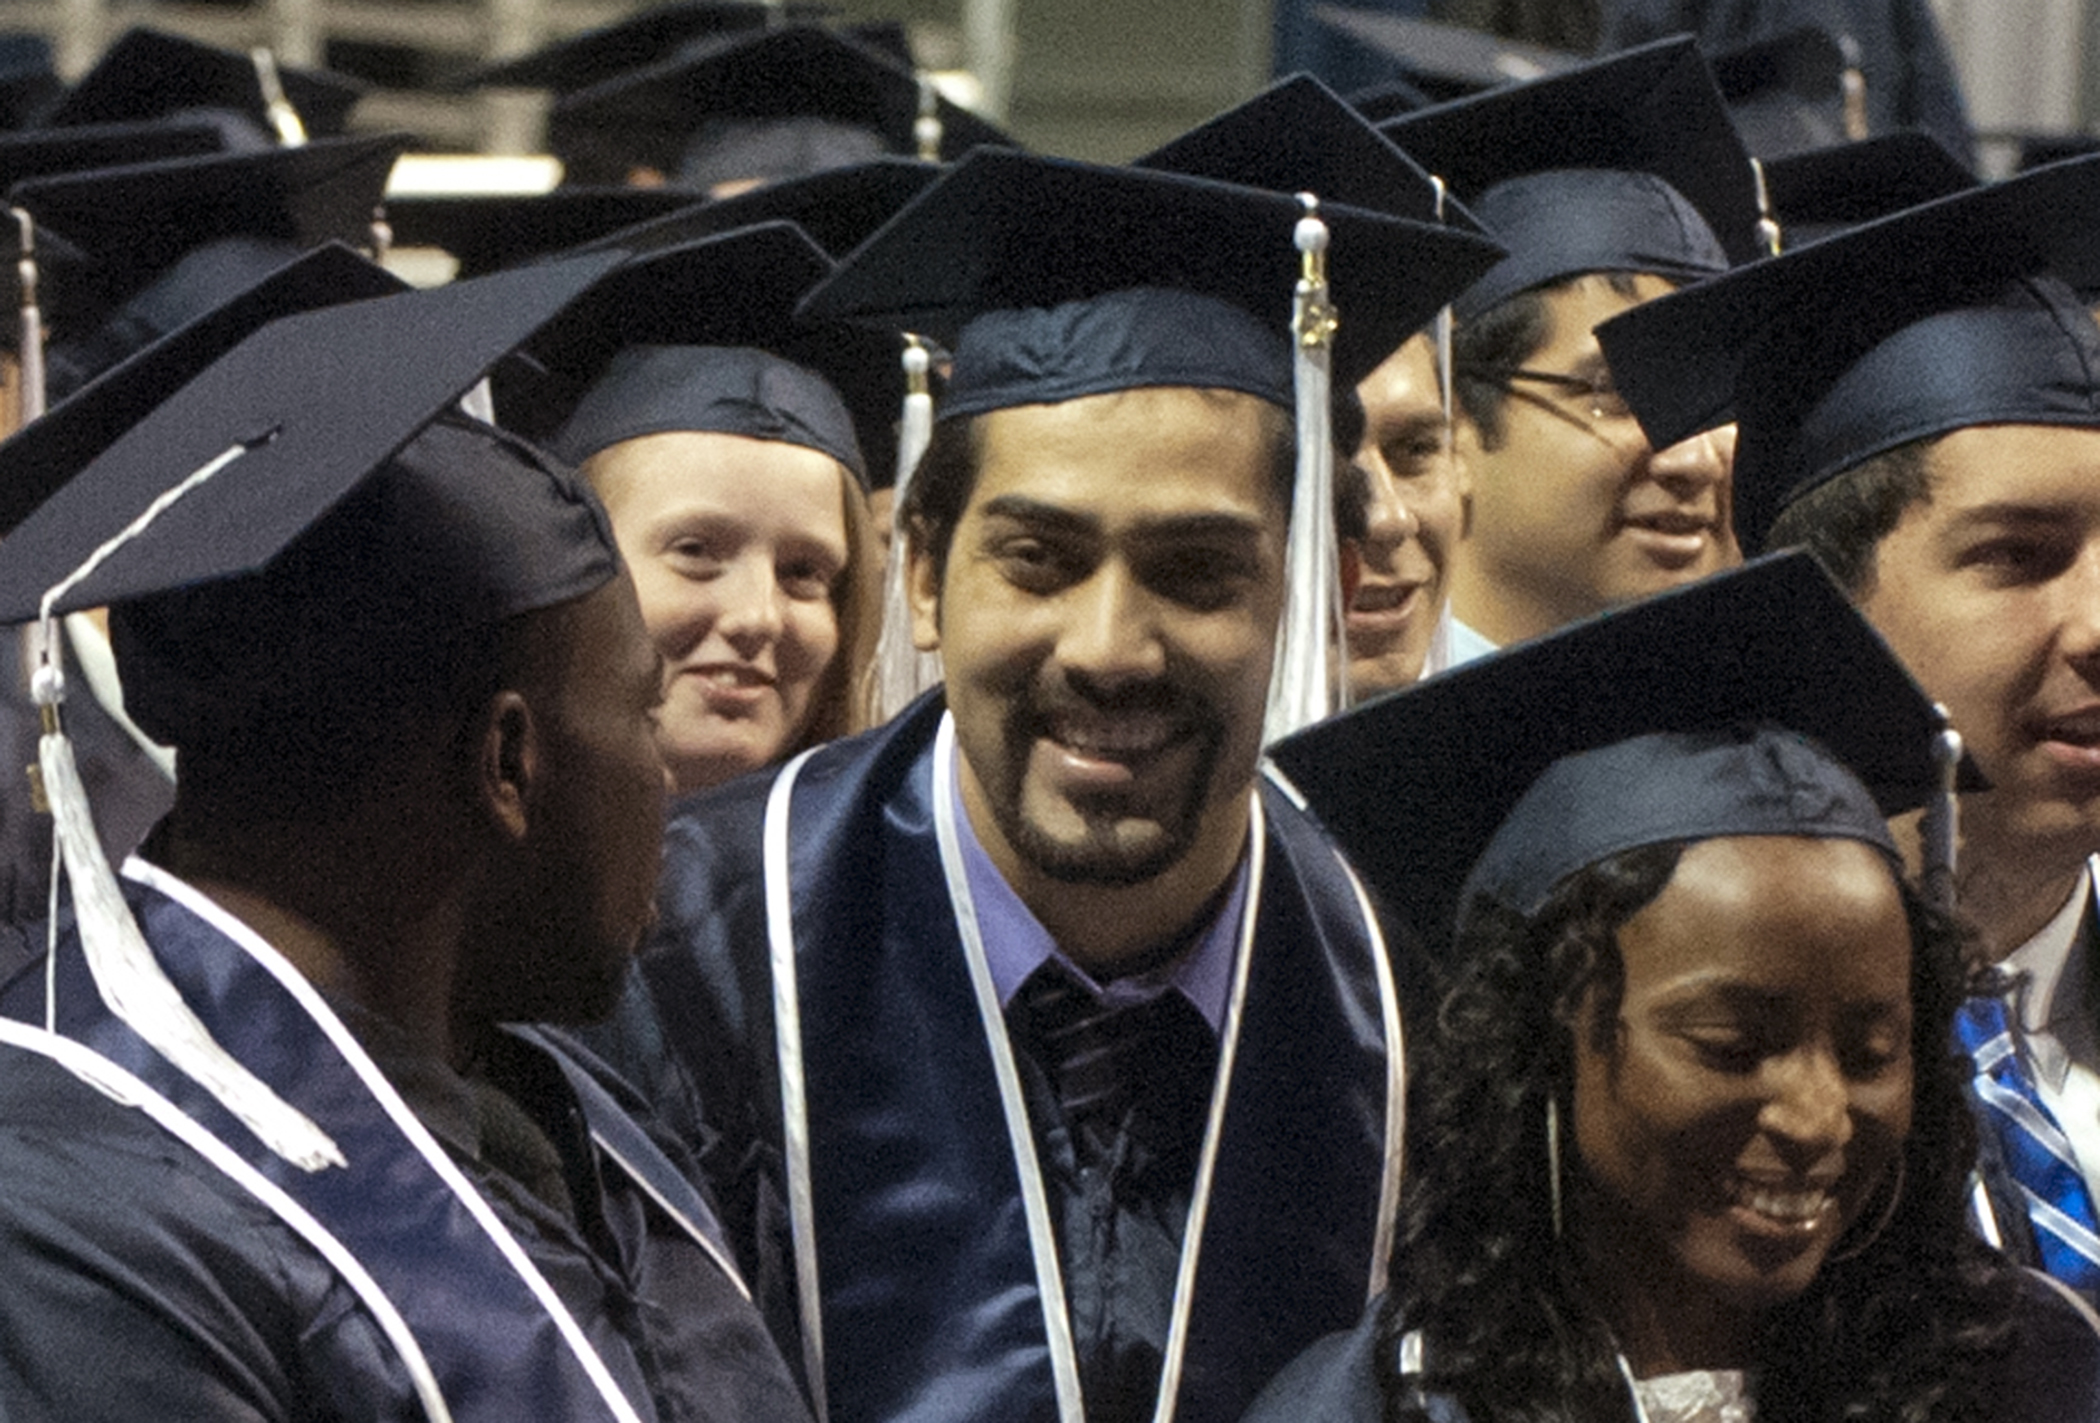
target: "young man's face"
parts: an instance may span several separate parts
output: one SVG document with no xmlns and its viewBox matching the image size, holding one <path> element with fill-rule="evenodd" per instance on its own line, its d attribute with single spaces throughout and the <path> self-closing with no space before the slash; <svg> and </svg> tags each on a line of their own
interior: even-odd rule
<svg viewBox="0 0 2100 1423">
<path fill-rule="evenodd" d="M 1963 799 L 1964 840 L 2036 864 L 2056 858 L 2071 866 L 2100 847 L 2100 431 L 2038 426 L 1981 426 L 1957 431 L 1940 440 L 1929 453 L 1930 496 L 1910 506 L 1876 551 L 1871 587 L 1860 607 L 1934 698 L 1944 704 L 1993 790 Z"/>
<path fill-rule="evenodd" d="M 1730 521 L 1731 435 L 1703 435 L 1655 452 L 1621 399 L 1610 393 L 1609 371 L 1593 331 L 1599 323 L 1672 289 L 1661 277 L 1637 275 L 1631 297 L 1594 274 L 1547 291 L 1548 335 L 1522 368 L 1597 386 L 1604 394 L 1521 377 L 1510 382 L 1503 404 L 1503 439 L 1490 451 L 1469 422 L 1460 427 L 1460 449 L 1473 481 L 1473 520 L 1455 596 L 1456 615 L 1498 643 L 1533 637 L 1595 612 L 1704 577 L 1740 560 Z"/>
<path fill-rule="evenodd" d="M 1005 873 L 1108 888 L 1149 882 L 1192 854 L 1236 855 L 1244 830 L 1281 604 L 1285 503 L 1274 479 L 1277 414 L 1257 399 L 1232 393 L 1164 387 L 996 411 L 980 419 L 978 477 L 953 534 L 943 578 L 936 585 L 931 557 L 913 550 L 914 629 L 921 645 L 942 651 L 971 821 Z"/>
<path fill-rule="evenodd" d="M 1465 524 L 1466 479 L 1448 438 L 1430 338 L 1420 334 L 1406 342 L 1357 386 L 1365 417 L 1365 432 L 1355 458 L 1368 483 L 1366 531 L 1361 547 L 1362 576 L 1347 611 L 1350 690 L 1357 698 L 1412 683 L 1420 677 L 1449 588 L 1450 558 Z"/>
</svg>

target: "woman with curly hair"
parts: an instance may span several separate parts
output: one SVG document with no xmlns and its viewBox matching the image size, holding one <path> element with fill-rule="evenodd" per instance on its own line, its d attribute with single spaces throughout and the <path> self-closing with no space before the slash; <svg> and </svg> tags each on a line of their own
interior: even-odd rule
<svg viewBox="0 0 2100 1423">
<path fill-rule="evenodd" d="M 2100 1418 L 2100 1337 L 2088 1312 L 2042 1277 L 2016 1268 L 1966 1228 L 1974 1139 L 1964 1095 L 1969 1067 L 1948 1044 L 1966 978 L 1961 935 L 1909 887 L 1878 801 L 1845 765 L 1882 761 L 1885 718 L 1853 725 L 1843 688 L 1817 726 L 1780 726 L 1754 707 L 1704 706 L 1674 729 L 1615 739 L 1596 720 L 1524 787 L 1465 881 L 1446 994 L 1416 1047 L 1408 1165 L 1387 1293 L 1353 1333 L 1324 1340 L 1283 1374 L 1249 1420 L 1360 1419 L 1404 1423 L 1792 1423 L 1798 1420 L 2072 1420 Z M 1740 658 L 1734 686 L 1763 693 L 1782 672 L 1757 666 L 1762 634 L 1709 585 L 1702 655 Z M 1538 669 L 1514 683 L 1549 705 L 1594 674 L 1551 691 Z M 1583 649 L 1584 627 L 1528 650 Z"/>
</svg>

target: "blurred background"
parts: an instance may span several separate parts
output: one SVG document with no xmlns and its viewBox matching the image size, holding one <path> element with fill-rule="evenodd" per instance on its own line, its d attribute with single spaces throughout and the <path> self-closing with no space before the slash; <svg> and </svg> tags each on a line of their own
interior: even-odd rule
<svg viewBox="0 0 2100 1423">
<path fill-rule="evenodd" d="M 1273 74 L 1310 66 L 1346 93 L 1382 76 L 1381 69 L 1319 17 L 1322 0 L 833 0 L 835 20 L 899 24 L 920 67 L 942 73 L 945 87 L 1039 150 L 1105 161 L 1130 158 L 1255 91 Z M 125 27 L 143 22 L 234 48 L 266 44 L 288 65 L 323 65 L 362 77 L 379 87 L 355 112 L 356 130 L 408 129 L 433 149 L 527 153 L 540 147 L 546 98 L 529 93 L 446 93 L 446 81 L 480 63 L 529 52 L 553 40 L 649 7 L 615 0 L 188 0 L 184 3 L 121 3 L 117 0 L 0 0 L 0 31 L 45 41 L 60 77 L 76 78 Z M 1913 0 L 1912 8 L 1935 18 L 1982 144 L 1985 169 L 2010 165 L 1993 151 L 1993 134 L 2091 131 L 2100 108 L 2100 7 L 2085 0 Z M 1591 49 L 1612 20 L 1598 17 L 1600 0 L 1356 0 L 1357 7 L 1393 15 L 1448 20 L 1573 52 Z M 1734 13 L 1858 9 L 1834 0 L 1733 0 Z"/>
</svg>

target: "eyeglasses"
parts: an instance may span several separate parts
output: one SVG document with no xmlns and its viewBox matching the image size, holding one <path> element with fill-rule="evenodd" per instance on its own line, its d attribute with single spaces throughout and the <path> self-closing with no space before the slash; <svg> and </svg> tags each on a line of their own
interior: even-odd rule
<svg viewBox="0 0 2100 1423">
<path fill-rule="evenodd" d="M 1499 384 L 1527 381 L 1537 382 L 1578 394 L 1586 399 L 1586 408 L 1591 418 L 1597 420 L 1614 420 L 1630 418 L 1632 413 L 1623 396 L 1618 392 L 1608 369 L 1600 368 L 1590 376 L 1517 368 L 1460 366 L 1462 372 Z"/>
</svg>

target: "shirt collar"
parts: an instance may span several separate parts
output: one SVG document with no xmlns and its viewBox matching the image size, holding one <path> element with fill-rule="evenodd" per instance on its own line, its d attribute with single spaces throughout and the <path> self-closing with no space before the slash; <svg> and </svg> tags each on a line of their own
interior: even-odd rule
<svg viewBox="0 0 2100 1423">
<path fill-rule="evenodd" d="M 962 799 L 959 776 L 955 778 L 955 815 L 960 849 L 985 948 L 987 964 L 1002 1007 L 1008 1006 L 1024 982 L 1047 962 L 1054 962 L 1102 1003 L 1125 1006 L 1147 1001 L 1170 989 L 1177 990 L 1200 1012 L 1214 1032 L 1222 1033 L 1248 891 L 1249 867 L 1244 852 L 1217 917 L 1201 931 L 1192 948 L 1178 959 L 1147 972 L 1102 985 L 1065 955 L 995 866 L 976 833 Z"/>
</svg>

